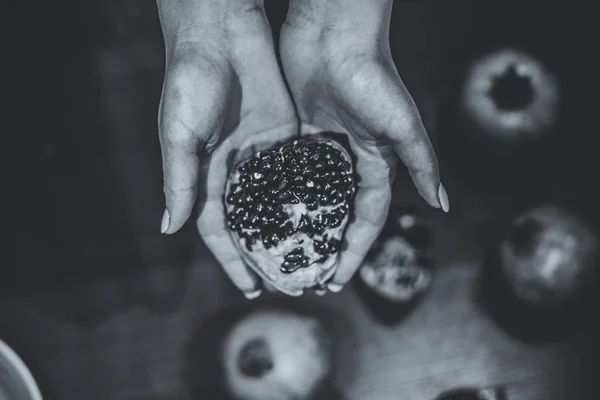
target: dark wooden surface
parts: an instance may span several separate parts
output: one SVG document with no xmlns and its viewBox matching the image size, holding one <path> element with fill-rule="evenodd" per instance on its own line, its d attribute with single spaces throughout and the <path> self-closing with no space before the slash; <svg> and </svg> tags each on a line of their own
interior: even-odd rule
<svg viewBox="0 0 600 400">
<path fill-rule="evenodd" d="M 49 289 L 4 300 L 0 305 L 0 333 L 22 356 L 32 369 L 48 399 L 188 399 L 190 383 L 187 379 L 187 360 L 194 338 L 206 317 L 215 312 L 223 312 L 228 306 L 245 301 L 232 287 L 206 249 L 199 247 L 196 262 L 184 267 L 163 266 L 66 288 Z M 401 399 L 428 400 L 440 391 L 456 385 L 507 384 L 512 400 L 570 400 L 595 398 L 599 393 L 590 389 L 586 372 L 597 369 L 597 362 L 588 360 L 585 352 L 594 351 L 593 346 L 578 347 L 587 342 L 585 336 L 565 341 L 537 346 L 527 345 L 505 334 L 478 305 L 475 294 L 479 255 L 477 231 L 490 215 L 483 212 L 468 219 L 458 210 L 450 217 L 438 216 L 436 225 L 439 271 L 430 295 L 407 320 L 393 328 L 378 326 L 351 287 L 339 294 L 312 299 L 345 316 L 350 322 L 356 342 L 355 368 L 345 373 L 339 383 L 349 399 Z"/>
<path fill-rule="evenodd" d="M 15 111 L 6 117 L 17 134 L 8 138 L 7 170 L 10 192 L 7 218 L 15 243 L 7 245 L 8 257 L 0 270 L 0 337 L 16 349 L 33 371 L 47 400 L 189 399 L 189 383 L 184 379 L 190 344 L 205 317 L 242 300 L 191 228 L 172 238 L 157 234 L 162 207 L 159 152 L 154 123 L 162 73 L 162 44 L 157 36 L 155 15 L 149 11 L 143 34 L 120 40 L 127 19 L 102 36 L 90 26 L 75 53 L 45 51 L 39 60 L 17 46 L 22 56 L 2 65 L 10 73 L 5 90 L 14 101 Z M 350 400 L 428 400 L 441 390 L 458 385 L 507 383 L 511 400 L 579 400 L 599 398 L 592 372 L 598 369 L 592 331 L 566 341 L 540 346 L 528 346 L 504 334 L 485 314 L 474 299 L 475 282 L 481 265 L 484 234 L 497 214 L 527 201 L 545 198 L 570 201 L 592 219 L 595 215 L 594 181 L 590 179 L 590 145 L 555 179 L 555 184 L 535 192 L 531 199 L 512 192 L 492 197 L 466 191 L 441 168 L 453 209 L 448 217 L 430 210 L 435 225 L 439 273 L 430 295 L 406 322 L 392 329 L 377 326 L 350 287 L 339 294 L 315 299 L 350 319 L 357 342 L 357 367 L 351 376 L 343 376 L 340 383 Z M 543 42 L 545 51 L 559 46 L 565 58 L 572 56 L 571 43 L 550 28 L 567 17 L 548 8 L 521 5 L 520 11 L 468 1 L 445 6 L 440 2 L 396 2 L 391 35 L 398 68 L 421 110 L 428 129 L 436 143 L 436 112 L 441 94 L 452 73 L 471 53 L 504 40 L 522 39 L 524 43 Z M 415 191 L 405 174 L 400 174 L 394 200 L 416 200 Z M 268 2 L 269 9 L 281 20 L 286 2 Z"/>
</svg>

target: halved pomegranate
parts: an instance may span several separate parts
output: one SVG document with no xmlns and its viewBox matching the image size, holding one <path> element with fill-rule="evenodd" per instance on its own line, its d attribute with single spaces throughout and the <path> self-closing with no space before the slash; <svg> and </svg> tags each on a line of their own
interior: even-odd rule
<svg viewBox="0 0 600 400">
<path fill-rule="evenodd" d="M 236 166 L 228 179 L 225 197 L 227 215 L 230 231 L 245 261 L 267 282 L 285 294 L 299 297 L 305 288 L 321 285 L 332 276 L 336 269 L 338 254 L 345 229 L 349 220 L 355 191 L 355 183 L 352 160 L 348 152 L 336 141 L 319 137 L 311 137 L 291 141 L 280 146 L 261 151 Z"/>
<path fill-rule="evenodd" d="M 457 76 L 455 81 L 450 85 L 440 105 L 439 124 L 436 140 L 440 162 L 453 169 L 457 180 L 479 192 L 485 191 L 495 197 L 500 192 L 503 196 L 513 192 L 507 188 L 520 186 L 525 190 L 533 190 L 534 185 L 541 185 L 552 175 L 548 171 L 557 166 L 565 153 L 567 139 L 559 129 L 564 122 L 564 107 L 561 103 L 562 93 L 558 77 L 543 60 L 528 52 L 512 48 L 502 48 L 484 55 L 473 62 Z"/>
<path fill-rule="evenodd" d="M 371 311 L 374 317 L 384 324 L 391 324 L 397 322 L 407 314 L 424 294 L 430 286 L 434 278 L 433 234 L 432 229 L 418 212 L 409 205 L 392 209 L 382 232 L 371 248 L 362 266 L 354 279 L 359 294 Z"/>
<path fill-rule="evenodd" d="M 519 140 L 537 138 L 546 134 L 552 130 L 557 120 L 559 99 L 559 88 L 558 79 L 542 62 L 526 52 L 508 48 L 490 54 L 477 61 L 471 66 L 461 92 L 462 106 L 466 115 L 480 129 L 481 133 L 491 135 L 502 140 Z"/>
<path fill-rule="evenodd" d="M 221 354 L 225 375 L 226 390 L 237 399 L 246 400 L 306 400 L 315 398 L 328 383 L 328 379 L 333 371 L 333 355 L 331 345 L 331 339 L 316 318 L 279 310 L 259 310 L 251 313 L 235 324 L 228 333 L 224 341 Z"/>
</svg>

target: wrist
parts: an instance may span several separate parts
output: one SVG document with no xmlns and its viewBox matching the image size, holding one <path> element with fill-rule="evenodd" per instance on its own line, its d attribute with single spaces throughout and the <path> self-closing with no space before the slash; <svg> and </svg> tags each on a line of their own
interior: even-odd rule
<svg viewBox="0 0 600 400">
<path fill-rule="evenodd" d="M 256 19 L 264 17 L 264 9 L 263 0 L 181 0 L 177 1 L 169 0 L 157 0 L 158 10 L 163 35 L 167 46 L 175 46 L 180 43 L 199 42 L 210 42 L 226 36 L 229 32 L 240 31 L 255 23 Z"/>
<path fill-rule="evenodd" d="M 393 0 L 290 0 L 288 13 L 286 19 L 286 25 L 293 28 L 322 38 L 328 33 L 350 36 L 355 40 L 359 38 L 380 39 L 383 34 L 387 42 Z"/>
</svg>

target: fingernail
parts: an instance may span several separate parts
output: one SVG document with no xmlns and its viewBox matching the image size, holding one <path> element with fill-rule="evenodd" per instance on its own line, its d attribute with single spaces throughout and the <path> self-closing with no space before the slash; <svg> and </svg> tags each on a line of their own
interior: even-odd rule
<svg viewBox="0 0 600 400">
<path fill-rule="evenodd" d="M 165 209 L 162 219 L 161 224 L 161 233 L 164 234 L 166 233 L 169 227 L 170 223 L 170 215 L 168 211 L 168 210 Z"/>
<path fill-rule="evenodd" d="M 244 296 L 248 299 L 251 300 L 256 298 L 260 296 L 262 292 L 262 290 L 260 289 L 258 289 L 252 292 L 244 292 Z"/>
<path fill-rule="evenodd" d="M 315 289 L 315 294 L 319 296 L 323 296 L 327 293 L 326 289 Z"/>
<path fill-rule="evenodd" d="M 335 283 L 330 283 L 328 284 L 327 285 L 328 289 L 332 292 L 336 293 L 340 292 L 343 288 L 343 286 Z"/>
<path fill-rule="evenodd" d="M 440 183 L 439 187 L 438 194 L 439 201 L 443 211 L 447 213 L 448 211 L 449 213 L 449 201 L 447 193 L 443 185 Z"/>
</svg>

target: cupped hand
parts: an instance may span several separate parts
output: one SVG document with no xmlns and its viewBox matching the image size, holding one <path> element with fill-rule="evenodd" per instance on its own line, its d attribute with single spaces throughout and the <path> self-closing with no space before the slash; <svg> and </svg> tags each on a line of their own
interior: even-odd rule
<svg viewBox="0 0 600 400">
<path fill-rule="evenodd" d="M 203 239 L 236 286 L 251 298 L 260 294 L 260 280 L 244 263 L 227 230 L 223 198 L 228 173 L 234 162 L 297 134 L 297 120 L 292 102 L 277 64 L 270 29 L 260 1 L 230 0 L 182 0 L 175 2 L 159 0 L 159 10 L 166 48 L 166 71 L 159 111 L 159 130 L 163 161 L 166 208 L 161 227 L 163 233 L 171 234 L 177 232 L 190 216 L 194 203 L 198 203 L 197 227 Z"/>
<path fill-rule="evenodd" d="M 282 29 L 279 43 L 284 72 L 301 121 L 301 130 L 304 135 L 323 131 L 332 131 L 347 134 L 352 151 L 356 156 L 356 169 L 358 177 L 358 188 L 355 200 L 354 217 L 346 232 L 347 245 L 341 254 L 338 269 L 328 286 L 331 291 L 339 291 L 353 276 L 385 223 L 391 200 L 391 190 L 399 158 L 406 166 L 420 195 L 433 207 L 448 210 L 447 194 L 440 182 L 437 159 L 416 106 L 401 80 L 392 59 L 389 44 L 389 22 L 391 11 L 391 0 L 333 0 L 326 2 L 315 0 L 291 0 L 286 22 Z"/>
</svg>

